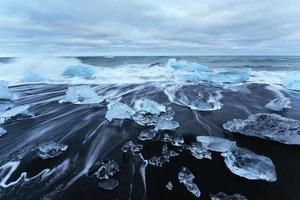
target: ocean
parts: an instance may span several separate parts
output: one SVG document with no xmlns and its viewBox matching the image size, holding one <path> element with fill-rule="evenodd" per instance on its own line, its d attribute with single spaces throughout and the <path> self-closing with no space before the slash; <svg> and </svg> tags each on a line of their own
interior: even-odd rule
<svg viewBox="0 0 300 200">
<path fill-rule="evenodd" d="M 252 115 L 260 113 L 274 114 L 300 121 L 300 91 L 287 84 L 288 77 L 300 71 L 300 57 L 292 56 L 185 56 L 181 57 L 155 56 L 141 56 L 133 57 L 117 56 L 115 57 L 58 57 L 0 58 L 0 81 L 7 86 L 12 95 L 9 99 L 0 100 L 0 116 L 4 121 L 0 125 L 7 132 L 0 137 L 0 199 L 61 199 L 65 200 L 98 199 L 104 200 L 116 199 L 209 199 L 209 195 L 221 192 L 228 194 L 238 193 L 250 200 L 284 199 L 297 200 L 300 196 L 299 145 L 275 141 L 265 138 L 253 137 L 225 130 L 223 124 L 234 119 L 246 119 Z M 198 159 L 191 154 L 189 145 L 195 142 L 197 136 L 212 136 L 224 138 L 236 142 L 237 146 L 242 147 L 271 159 L 276 169 L 277 180 L 272 182 L 264 180 L 251 180 L 231 172 L 220 153 L 211 151 L 211 159 L 204 158 Z M 170 108 L 174 113 L 172 120 L 177 122 L 179 126 L 172 129 L 157 129 L 157 136 L 148 140 L 137 139 L 142 131 L 157 128 L 157 122 L 145 125 L 138 124 L 132 115 L 127 117 L 129 110 L 123 112 L 124 107 L 116 108 L 112 115 L 122 111 L 123 120 L 115 118 L 108 120 L 108 110 L 120 101 L 136 113 L 138 108 L 137 102 L 142 99 L 150 99 L 163 106 L 158 108 Z M 111 190 L 99 187 L 99 179 L 91 171 L 97 162 L 113 160 L 118 164 L 118 172 L 110 175 L 119 184 Z M 89 86 L 83 89 L 87 94 L 90 88 L 103 100 L 96 103 L 85 103 L 85 93 L 80 94 L 78 101 L 70 101 L 64 98 L 69 87 L 82 85 Z M 178 173 L 183 166 L 187 168 L 196 176 L 193 180 L 201 192 L 200 198 L 192 194 L 178 179 Z M 43 160 L 38 154 L 40 145 L 51 141 L 67 145 L 67 149 L 60 154 Z M 161 155 L 164 144 L 180 155 L 166 159 L 161 167 L 150 163 L 152 157 Z M 143 146 L 139 153 L 124 153 L 121 149 L 124 144 L 130 140 Z M 277 111 L 266 108 L 267 103 L 275 99 L 288 99 L 288 105 Z M 3 117 L 6 111 L 17 106 L 28 106 L 28 110 L 19 116 Z M 179 145 L 163 139 L 165 134 L 183 139 L 185 145 Z M 172 190 L 167 189 L 166 184 L 170 181 L 173 185 Z M 25 116 L 28 112 L 32 113 L 31 117 Z M 299 128 L 295 132 L 300 135 Z"/>
</svg>

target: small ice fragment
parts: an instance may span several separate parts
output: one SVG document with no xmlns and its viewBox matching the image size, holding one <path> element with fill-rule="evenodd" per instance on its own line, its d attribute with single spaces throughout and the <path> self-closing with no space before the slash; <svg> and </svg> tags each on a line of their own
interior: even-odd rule
<svg viewBox="0 0 300 200">
<path fill-rule="evenodd" d="M 152 100 L 148 99 L 140 99 L 136 101 L 134 105 L 134 109 L 137 111 L 141 111 L 142 110 L 149 113 L 154 114 L 160 114 L 162 112 L 166 112 L 166 108 L 165 106 L 158 103 Z"/>
<path fill-rule="evenodd" d="M 270 110 L 277 111 L 282 111 L 284 109 L 291 108 L 290 104 L 291 104 L 290 98 L 277 98 L 270 101 L 270 102 L 265 105 L 265 109 L 266 108 Z"/>
<path fill-rule="evenodd" d="M 233 173 L 239 176 L 252 180 L 265 180 L 270 182 L 274 182 L 278 179 L 277 178 L 275 167 L 271 159 L 265 156 L 259 155 L 247 149 L 238 147 L 236 146 L 231 149 L 231 150 L 221 154 L 226 158 L 224 160 L 226 165 L 230 170 Z"/>
<path fill-rule="evenodd" d="M 157 132 L 153 129 L 149 129 L 144 131 L 143 131 L 139 134 L 138 139 L 141 140 L 152 140 L 157 134 Z"/>
<path fill-rule="evenodd" d="M 234 119 L 231 121 L 226 122 L 223 126 L 224 129 L 235 133 L 240 133 L 244 135 L 256 137 L 280 142 L 286 144 L 295 144 L 300 145 L 300 121 L 288 118 L 283 117 L 279 115 L 275 114 L 260 113 L 258 114 L 254 114 L 249 116 L 247 120 L 238 119 Z"/>
<path fill-rule="evenodd" d="M 197 138 L 196 138 L 198 142 L 202 143 L 203 146 L 207 149 L 211 151 L 221 152 L 225 152 L 230 150 L 233 147 L 231 146 L 236 146 L 236 142 L 232 141 L 229 140 L 224 138 L 211 136 L 197 136 Z"/>
<path fill-rule="evenodd" d="M 206 147 L 201 144 L 203 143 L 197 142 L 193 144 L 189 147 L 189 148 L 191 152 L 191 153 L 195 158 L 199 159 L 208 158 L 206 159 L 211 159 L 211 153 L 205 148 Z"/>
<path fill-rule="evenodd" d="M 285 74 L 287 75 L 283 78 L 282 82 L 284 87 L 285 87 L 292 90 L 300 90 L 300 72 L 298 71 L 292 71 Z"/>
<path fill-rule="evenodd" d="M 236 193 L 232 195 L 228 195 L 222 192 L 220 192 L 216 194 L 211 194 L 209 195 L 211 199 L 212 200 L 247 200 L 247 198 L 241 195 Z"/>
<path fill-rule="evenodd" d="M 138 111 L 132 115 L 132 119 L 137 123 L 143 126 L 150 126 L 155 125 L 160 118 L 159 117 L 157 114 L 153 114 L 143 111 Z"/>
<path fill-rule="evenodd" d="M 131 117 L 135 112 L 134 110 L 125 104 L 120 102 L 119 102 L 112 104 L 108 104 L 108 109 L 106 113 L 105 118 L 109 120 L 110 122 L 113 119 L 130 119 Z"/>
<path fill-rule="evenodd" d="M 155 128 L 156 131 L 161 130 L 174 130 L 179 127 L 179 123 L 176 121 L 170 121 L 163 118 L 161 119 L 156 123 Z"/>
<path fill-rule="evenodd" d="M 75 104 L 96 104 L 101 102 L 104 100 L 102 96 L 98 96 L 96 92 L 88 85 L 83 85 L 79 86 L 74 86 L 68 87 L 68 91 L 67 91 L 65 96 L 58 102 L 61 103 L 65 103 L 69 102 Z"/>
<path fill-rule="evenodd" d="M 136 154 L 140 152 L 142 150 L 143 146 L 139 144 L 136 144 L 132 141 L 127 141 L 129 142 L 125 143 L 121 149 L 124 153 L 127 153 Z"/>
<path fill-rule="evenodd" d="M 162 151 L 162 155 L 160 156 L 154 156 L 149 160 L 149 164 L 160 167 L 162 167 L 162 165 L 168 162 L 169 162 L 169 161 L 171 157 L 175 157 L 179 155 L 180 154 L 176 152 L 168 149 L 168 145 L 167 147 L 166 143 L 163 147 Z"/>
<path fill-rule="evenodd" d="M 0 123 L 3 123 L 7 121 L 13 120 L 17 120 L 29 118 L 34 117 L 34 116 L 35 115 L 27 110 L 31 107 L 28 105 L 21 105 L 23 106 L 18 106 L 7 110 L 4 112 L 0 113 Z"/>
<path fill-rule="evenodd" d="M 170 181 L 166 184 L 166 188 L 171 191 L 173 189 L 173 185 L 171 181 Z"/>
<path fill-rule="evenodd" d="M 0 137 L 4 135 L 4 134 L 8 132 L 4 129 L 0 127 Z"/>
<path fill-rule="evenodd" d="M 56 157 L 62 154 L 67 150 L 68 146 L 68 145 L 58 143 L 51 141 L 49 142 L 44 143 L 40 145 L 39 144 L 37 155 L 43 159 L 47 159 L 51 158 Z"/>
<path fill-rule="evenodd" d="M 13 95 L 11 91 L 10 91 L 6 82 L 2 81 L 0 81 L 0 99 L 8 99 L 6 100 L 12 99 Z"/>
<path fill-rule="evenodd" d="M 116 188 L 119 184 L 119 181 L 118 180 L 113 178 L 109 178 L 109 179 L 99 181 L 98 186 L 100 188 L 106 190 L 112 190 Z"/>
<path fill-rule="evenodd" d="M 87 79 L 88 79 L 92 78 L 95 74 L 96 70 L 94 66 L 83 64 L 79 65 L 73 65 L 69 66 L 64 70 L 63 75 L 63 76 L 70 77 L 81 77 Z"/>
<path fill-rule="evenodd" d="M 201 193 L 198 187 L 193 181 L 195 177 L 190 170 L 189 170 L 185 167 L 184 167 L 179 171 L 178 176 L 178 180 L 179 182 L 184 184 L 187 189 L 194 195 L 198 198 L 200 197 Z"/>
<path fill-rule="evenodd" d="M 118 172 L 119 172 L 119 166 L 116 161 L 112 160 L 109 160 L 105 161 L 97 162 L 95 165 L 95 167 L 99 167 L 95 174 L 98 179 L 103 180 L 107 180 L 111 178 L 113 176 Z"/>
</svg>

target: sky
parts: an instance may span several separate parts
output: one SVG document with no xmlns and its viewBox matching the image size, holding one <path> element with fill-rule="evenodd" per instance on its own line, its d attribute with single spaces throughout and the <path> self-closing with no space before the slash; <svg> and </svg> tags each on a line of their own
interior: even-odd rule
<svg viewBox="0 0 300 200">
<path fill-rule="evenodd" d="M 134 55 L 300 55 L 300 0 L 25 0 L 0 0 L 0 56 L 50 55 L 58 56 Z"/>
</svg>

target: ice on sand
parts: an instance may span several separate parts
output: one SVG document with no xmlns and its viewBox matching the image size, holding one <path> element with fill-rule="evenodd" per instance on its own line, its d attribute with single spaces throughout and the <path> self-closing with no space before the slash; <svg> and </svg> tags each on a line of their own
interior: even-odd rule
<svg viewBox="0 0 300 200">
<path fill-rule="evenodd" d="M 285 109 L 291 108 L 291 105 L 290 107 L 291 102 L 290 98 L 277 98 L 270 101 L 270 102 L 265 105 L 265 109 L 266 108 L 270 110 L 277 111 L 281 111 Z"/>
<path fill-rule="evenodd" d="M 38 153 L 37 154 L 40 158 L 45 159 L 47 159 L 51 158 L 56 157 L 62 154 L 67 150 L 68 146 L 68 145 L 58 143 L 51 141 L 49 142 L 44 143 L 40 145 L 39 145 L 38 149 Z"/>
<path fill-rule="evenodd" d="M 234 146 L 236 146 L 236 142 L 232 141 L 229 140 L 224 138 L 211 136 L 197 136 L 196 140 L 202 144 L 207 150 L 218 152 L 224 152 L 228 151 Z"/>
<path fill-rule="evenodd" d="M 234 119 L 225 123 L 223 126 L 223 128 L 231 132 L 235 132 L 240 133 L 244 135 L 262 138 L 264 139 L 276 141 L 286 144 L 296 144 L 300 145 L 300 121 L 288 118 L 275 114 L 260 113 L 258 114 L 249 115 L 248 119 L 242 120 L 244 119 Z"/>
<path fill-rule="evenodd" d="M 155 101 L 148 99 L 139 99 L 135 101 L 134 108 L 137 111 L 142 111 L 140 110 L 153 114 L 159 114 L 163 112 L 166 112 L 166 108 L 165 106 L 160 104 Z"/>
<path fill-rule="evenodd" d="M 149 129 L 144 131 L 143 131 L 139 134 L 138 139 L 141 140 L 150 140 L 154 139 L 154 138 L 157 134 L 157 132 L 153 129 Z"/>
<path fill-rule="evenodd" d="M 98 96 L 96 92 L 88 85 L 82 85 L 80 86 L 72 86 L 68 88 L 68 90 L 62 100 L 58 101 L 61 103 L 65 103 L 69 102 L 75 104 L 96 104 L 101 102 L 104 100 L 102 96 Z"/>
<path fill-rule="evenodd" d="M 179 182 L 184 184 L 187 189 L 194 195 L 198 198 L 201 196 L 201 193 L 198 187 L 193 181 L 195 177 L 190 170 L 185 167 L 184 167 L 179 171 L 178 176 L 178 180 Z"/>
<path fill-rule="evenodd" d="M 34 116 L 34 114 L 28 110 L 31 107 L 28 105 L 24 105 L 20 106 L 14 107 L 5 111 L 1 113 L 0 114 L 0 123 L 3 123 L 7 121 L 14 120 L 18 120 L 23 119 L 30 118 Z"/>
<path fill-rule="evenodd" d="M 176 151 L 169 150 L 168 146 L 166 145 L 168 144 L 164 144 L 162 151 L 162 155 L 158 156 L 154 156 L 149 160 L 149 164 L 160 167 L 162 167 L 162 165 L 170 161 L 170 158 L 173 157 L 179 156 L 179 153 L 175 152 Z"/>
<path fill-rule="evenodd" d="M 173 185 L 171 181 L 170 181 L 166 184 L 166 188 L 171 191 L 173 189 Z"/>
<path fill-rule="evenodd" d="M 136 154 L 140 152 L 142 150 L 143 146 L 139 144 L 136 144 L 132 141 L 127 141 L 129 142 L 125 143 L 121 149 L 124 153 L 127 153 Z"/>
<path fill-rule="evenodd" d="M 199 142 L 197 142 L 193 144 L 188 147 L 188 148 L 191 152 L 191 153 L 195 158 L 199 159 L 208 158 L 206 159 L 211 159 L 211 153 Z"/>
<path fill-rule="evenodd" d="M 116 102 L 118 103 L 108 104 L 108 109 L 106 113 L 105 118 L 109 120 L 110 122 L 113 119 L 131 119 L 132 115 L 136 112 L 134 110 L 125 104 L 120 102 Z"/>
<path fill-rule="evenodd" d="M 247 149 L 235 146 L 231 150 L 221 154 L 225 157 L 224 160 L 226 165 L 230 170 L 233 173 L 239 176 L 252 180 L 265 180 L 270 182 L 274 182 L 278 179 L 277 178 L 275 167 L 271 159 L 265 156 L 259 155 Z"/>
<path fill-rule="evenodd" d="M 171 121 L 163 118 L 161 119 L 156 123 L 155 128 L 156 131 L 163 130 L 174 130 L 179 127 L 179 123 L 176 121 Z"/>
</svg>

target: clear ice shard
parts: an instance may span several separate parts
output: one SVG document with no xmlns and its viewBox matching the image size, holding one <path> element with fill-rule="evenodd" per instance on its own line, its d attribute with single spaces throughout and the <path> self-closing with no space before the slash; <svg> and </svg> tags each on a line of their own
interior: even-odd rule
<svg viewBox="0 0 300 200">
<path fill-rule="evenodd" d="M 137 123 L 143 126 L 150 126 L 154 125 L 161 119 L 170 120 L 168 121 L 172 120 L 175 114 L 175 113 L 170 107 L 166 109 L 166 112 L 163 112 L 159 114 L 153 114 L 143 110 L 138 111 L 132 115 L 132 119 Z"/>
<path fill-rule="evenodd" d="M 138 139 L 143 141 L 146 140 L 150 140 L 154 139 L 154 138 L 157 134 L 157 132 L 153 129 L 150 129 L 143 131 L 139 134 Z"/>
<path fill-rule="evenodd" d="M 235 146 L 231 150 L 221 154 L 225 157 L 224 160 L 226 165 L 232 173 L 233 173 L 239 176 L 252 180 L 265 180 L 269 182 L 274 182 L 278 179 L 277 178 L 275 167 L 271 159 L 265 156 L 259 155 L 247 149 Z"/>
<path fill-rule="evenodd" d="M 0 99 L 5 99 L 9 100 L 13 98 L 13 94 L 12 93 L 9 89 L 7 83 L 3 81 L 0 81 Z"/>
<path fill-rule="evenodd" d="M 193 110 L 203 111 L 207 111 L 220 110 L 222 107 L 222 102 L 221 104 L 220 100 L 222 97 L 220 91 L 201 91 L 200 92 L 201 88 L 194 88 L 191 86 L 176 85 L 172 85 L 168 87 L 167 86 L 164 91 L 170 101 L 178 105 L 188 107 Z"/>
<path fill-rule="evenodd" d="M 280 142 L 286 144 L 295 144 L 300 145 L 300 121 L 288 118 L 275 114 L 260 113 L 258 114 L 250 115 L 246 120 L 238 119 L 234 119 L 231 121 L 226 122 L 223 126 L 224 129 L 231 132 L 240 133 L 244 135 L 256 137 Z"/>
<path fill-rule="evenodd" d="M 24 105 L 20 106 L 14 107 L 5 111 L 1 113 L 0 114 L 0 123 L 3 123 L 7 121 L 14 120 L 19 120 L 34 117 L 34 115 L 33 113 L 28 111 L 28 109 L 31 107 L 28 105 Z"/>
<path fill-rule="evenodd" d="M 166 112 L 166 108 L 165 106 L 158 103 L 152 100 L 148 99 L 139 99 L 135 101 L 134 108 L 137 111 L 144 111 L 148 113 L 155 114 L 159 114 L 163 112 Z"/>
<path fill-rule="evenodd" d="M 264 108 L 270 109 L 268 110 L 279 111 L 283 111 L 281 110 L 291 108 L 290 104 L 291 104 L 290 98 L 277 98 L 272 100 L 264 106 L 266 107 Z"/>
<path fill-rule="evenodd" d="M 112 190 L 116 188 L 119 184 L 119 181 L 117 179 L 111 178 L 110 179 L 104 180 L 99 181 L 98 186 L 100 188 L 106 190 Z"/>
<path fill-rule="evenodd" d="M 166 188 L 171 191 L 173 189 L 173 185 L 171 181 L 170 181 L 166 184 Z"/>
<path fill-rule="evenodd" d="M 104 100 L 102 96 L 98 96 L 96 92 L 88 85 L 82 85 L 78 86 L 74 86 L 68 87 L 68 91 L 67 91 L 65 96 L 58 102 L 61 103 L 65 103 L 69 102 L 75 104 L 96 104 L 101 102 Z"/>
<path fill-rule="evenodd" d="M 179 123 L 176 121 L 171 121 L 163 118 L 161 119 L 156 123 L 155 128 L 156 131 L 163 130 L 174 130 L 179 127 Z"/>
<path fill-rule="evenodd" d="M 98 167 L 98 169 L 95 173 L 96 177 L 100 180 L 107 180 L 109 179 L 117 173 L 119 172 L 119 166 L 115 160 L 109 160 L 105 161 L 97 162 L 94 166 L 94 167 Z"/>
<path fill-rule="evenodd" d="M 149 164 L 160 167 L 162 167 L 162 165 L 170 161 L 170 158 L 173 157 L 179 156 L 179 153 L 175 152 L 176 151 L 169 150 L 167 144 L 164 144 L 162 150 L 162 155 L 158 156 L 154 156 L 149 160 Z"/>
<path fill-rule="evenodd" d="M 48 159 L 51 158 L 56 157 L 62 154 L 67 150 L 68 146 L 68 145 L 58 143 L 51 141 L 49 142 L 44 143 L 40 145 L 39 145 L 37 154 L 40 158 L 44 159 Z"/>
<path fill-rule="evenodd" d="M 228 151 L 234 146 L 236 146 L 236 142 L 235 141 L 231 141 L 227 139 L 219 137 L 211 136 L 197 136 L 196 140 L 202 144 L 207 150 L 218 152 L 224 152 Z"/>
<path fill-rule="evenodd" d="M 298 71 L 293 71 L 286 73 L 286 74 L 282 81 L 284 87 L 285 87 L 292 90 L 300 90 L 300 72 Z"/>
<path fill-rule="evenodd" d="M 209 195 L 211 200 L 246 200 L 248 199 L 244 196 L 237 193 L 236 193 L 232 195 L 228 195 L 222 192 L 220 192 L 216 194 L 211 194 Z"/>
<path fill-rule="evenodd" d="M 208 158 L 206 159 L 211 159 L 211 153 L 205 148 L 206 147 L 201 144 L 203 143 L 197 142 L 193 144 L 188 147 L 188 148 L 191 152 L 191 153 L 195 158 L 199 159 Z"/>
<path fill-rule="evenodd" d="M 131 119 L 131 117 L 135 112 L 134 110 L 125 104 L 120 102 L 115 102 L 117 103 L 109 104 L 107 105 L 108 109 L 106 113 L 105 118 L 109 120 L 110 122 L 113 119 Z"/>
<path fill-rule="evenodd" d="M 141 150 L 142 150 L 143 146 L 139 144 L 136 144 L 132 141 L 127 141 L 129 142 L 125 143 L 121 149 L 124 153 L 138 154 Z"/>
<path fill-rule="evenodd" d="M 8 132 L 4 129 L 0 127 L 0 137 L 4 135 L 4 134 Z"/>
<path fill-rule="evenodd" d="M 179 182 L 184 184 L 187 189 L 194 195 L 198 198 L 201 196 L 201 193 L 198 187 L 193 181 L 195 177 L 190 170 L 185 167 L 184 167 L 179 171 L 178 176 L 178 180 Z"/>
<path fill-rule="evenodd" d="M 79 64 L 81 65 L 71 65 L 66 68 L 63 73 L 63 76 L 70 77 L 81 77 L 87 79 L 91 79 L 95 75 L 96 71 L 94 66 L 83 64 Z"/>
</svg>

